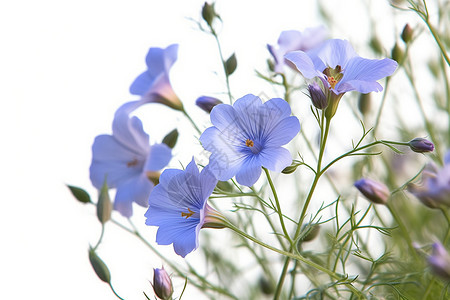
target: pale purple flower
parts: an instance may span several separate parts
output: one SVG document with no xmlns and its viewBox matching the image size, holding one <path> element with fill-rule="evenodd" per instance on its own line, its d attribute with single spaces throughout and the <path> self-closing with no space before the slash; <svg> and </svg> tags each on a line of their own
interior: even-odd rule
<svg viewBox="0 0 450 300">
<path fill-rule="evenodd" d="M 269 51 L 273 57 L 275 62 L 274 71 L 278 73 L 283 73 L 283 68 L 286 62 L 284 56 L 288 52 L 299 50 L 303 51 L 307 51 L 317 46 L 324 41 L 327 35 L 327 30 L 322 26 L 318 26 L 320 27 L 307 28 L 302 32 L 294 30 L 283 31 L 280 35 L 277 44 L 277 46 L 267 45 Z"/>
<path fill-rule="evenodd" d="M 138 76 L 130 86 L 130 93 L 134 95 L 138 95 L 142 96 L 141 101 L 144 103 L 154 102 L 164 104 L 172 108 L 179 110 L 183 110 L 183 105 L 175 93 L 171 85 L 169 77 L 169 72 L 172 66 L 177 59 L 178 48 L 178 44 L 173 44 L 164 49 L 155 47 L 149 49 L 146 59 L 147 70 Z"/>
<path fill-rule="evenodd" d="M 408 191 L 418 198 L 422 203 L 431 208 L 437 208 L 441 206 L 450 206 L 450 150 L 445 156 L 443 168 L 439 169 L 433 163 L 429 163 L 422 172 L 421 184 L 408 184 Z"/>
<path fill-rule="evenodd" d="M 238 183 L 251 187 L 261 175 L 261 166 L 278 173 L 293 162 L 290 152 L 282 146 L 290 142 L 298 133 L 300 129 L 299 121 L 295 116 L 291 116 L 291 110 L 289 104 L 281 98 L 275 98 L 263 103 L 259 97 L 249 94 L 237 100 L 233 105 L 219 104 L 211 111 L 211 121 L 214 126 L 206 129 L 200 137 L 200 141 L 205 149 L 211 153 L 209 165 L 211 172 L 221 181 L 227 180 L 235 176 Z"/>
<path fill-rule="evenodd" d="M 145 214 L 146 220 L 146 224 L 152 226 L 159 226 L 156 238 L 156 242 L 161 245 L 166 245 L 173 244 L 174 249 L 177 254 L 183 257 L 197 248 L 199 244 L 198 237 L 200 229 L 204 227 L 222 228 L 215 223 L 221 215 L 207 204 L 207 199 L 212 193 L 217 183 L 217 179 L 205 167 L 200 173 L 193 159 L 188 165 L 185 170 L 167 169 L 160 175 L 160 182 L 153 190 L 149 198 L 149 208 Z"/>
<path fill-rule="evenodd" d="M 450 280 L 450 256 L 444 247 L 440 242 L 435 242 L 432 246 L 433 248 L 432 255 L 428 257 L 428 263 L 431 268 L 435 274 L 441 277 L 446 280 Z"/>
<path fill-rule="evenodd" d="M 364 178 L 355 182 L 354 185 L 367 199 L 374 203 L 381 204 L 385 204 L 390 196 L 390 192 L 387 186 L 377 181 L 366 178 Z"/>
<path fill-rule="evenodd" d="M 348 41 L 336 39 L 331 39 L 326 41 L 316 48 L 309 51 L 296 51 L 286 54 L 285 58 L 293 63 L 305 78 L 311 79 L 317 77 L 322 80 L 323 84 L 336 95 L 355 90 L 362 93 L 368 93 L 374 91 L 381 91 L 382 87 L 377 81 L 392 74 L 397 69 L 397 64 L 394 60 L 386 58 L 381 60 L 373 59 L 367 59 L 359 57 Z"/>
<path fill-rule="evenodd" d="M 158 171 L 165 167 L 171 159 L 171 150 L 166 144 L 159 144 L 149 145 L 149 137 L 143 130 L 142 122 L 135 116 L 130 117 L 129 114 L 139 105 L 138 101 L 134 102 L 129 102 L 123 105 L 116 111 L 113 123 L 112 135 L 100 135 L 96 137 L 92 149 L 92 162 L 90 168 L 90 177 L 92 184 L 100 190 L 106 177 L 108 187 L 117 189 L 114 202 L 114 209 L 118 211 L 125 217 L 129 217 L 133 214 L 132 203 L 135 202 L 144 207 L 148 206 L 147 200 L 154 185 L 149 179 L 149 174 Z"/>
<path fill-rule="evenodd" d="M 155 293 L 157 297 L 163 300 L 173 299 L 171 297 L 173 293 L 173 288 L 172 281 L 166 270 L 164 268 L 158 269 L 159 268 L 154 269 L 153 288 Z"/>
</svg>

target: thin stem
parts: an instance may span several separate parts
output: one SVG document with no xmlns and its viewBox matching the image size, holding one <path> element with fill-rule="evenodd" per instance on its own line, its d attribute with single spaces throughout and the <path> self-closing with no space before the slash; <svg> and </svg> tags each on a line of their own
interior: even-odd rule
<svg viewBox="0 0 450 300">
<path fill-rule="evenodd" d="M 117 294 L 113 287 L 111 283 L 109 283 L 109 285 L 112 291 L 116 297 L 122 300 L 125 300 Z"/>
<path fill-rule="evenodd" d="M 222 51 L 220 42 L 218 36 L 215 31 L 212 27 L 210 27 L 212 35 L 213 35 L 216 41 L 218 48 L 219 53 L 223 68 L 226 80 L 227 91 L 230 103 L 231 105 L 233 101 L 232 98 L 232 96 L 229 81 L 229 76 L 228 72 L 226 68 L 226 62 L 224 59 Z"/>
<path fill-rule="evenodd" d="M 272 191 L 277 209 L 277 213 L 279 217 L 281 226 L 284 234 L 287 240 L 291 243 L 291 247 L 293 243 L 288 233 L 285 225 L 284 220 L 276 190 L 272 180 L 270 176 L 269 171 L 265 168 L 263 166 L 263 169 L 265 173 Z"/>
<path fill-rule="evenodd" d="M 101 243 L 102 239 L 104 235 L 104 231 L 105 225 L 106 224 L 102 223 L 101 233 L 99 239 L 97 243 L 93 249 L 93 251 L 95 251 Z"/>
<path fill-rule="evenodd" d="M 447 242 L 450 237 L 450 218 L 448 214 L 445 210 L 445 209 L 441 207 L 440 209 L 445 218 L 447 222 L 448 227 L 446 235 L 444 239 L 443 243 L 445 246 Z"/>
<path fill-rule="evenodd" d="M 182 112 L 185 116 L 191 123 L 199 134 L 201 134 L 201 131 L 200 130 L 195 123 L 188 113 L 187 113 L 185 109 L 183 108 Z"/>
</svg>

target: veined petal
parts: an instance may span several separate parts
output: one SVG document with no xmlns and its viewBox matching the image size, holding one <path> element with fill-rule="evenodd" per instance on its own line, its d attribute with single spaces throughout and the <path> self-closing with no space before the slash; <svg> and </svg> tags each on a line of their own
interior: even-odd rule
<svg viewBox="0 0 450 300">
<path fill-rule="evenodd" d="M 172 226 L 163 226 L 159 228 L 156 238 L 156 242 L 161 245 L 168 245 L 173 243 L 173 246 L 176 253 L 181 256 L 184 257 L 198 247 L 198 236 L 197 229 L 198 223 L 190 222 L 190 224 L 178 224 L 178 226 L 170 225 Z"/>
<path fill-rule="evenodd" d="M 266 148 L 260 153 L 259 158 L 262 166 L 268 169 L 276 172 L 280 172 L 292 163 L 292 158 L 290 153 L 287 149 L 280 147 L 274 148 Z"/>
<path fill-rule="evenodd" d="M 165 144 L 156 144 L 151 146 L 149 155 L 148 156 L 145 167 L 144 168 L 145 171 L 157 171 L 162 169 L 166 166 L 167 166 L 170 161 L 172 158 L 172 152 L 170 147 L 169 147 Z"/>
<path fill-rule="evenodd" d="M 336 93 L 336 94 L 340 94 L 351 91 L 355 91 L 355 90 L 361 93 L 378 92 L 383 90 L 382 86 L 377 82 L 375 81 L 368 82 L 370 81 L 352 80 L 351 80 L 341 84 L 336 88 L 333 90 L 337 92 Z"/>
<path fill-rule="evenodd" d="M 262 169 L 261 168 L 261 163 L 258 156 L 249 156 L 244 162 L 238 173 L 236 175 L 236 181 L 240 184 L 250 187 L 254 185 L 259 178 L 261 174 Z"/>
<path fill-rule="evenodd" d="M 150 75 L 149 71 L 144 71 L 146 72 L 141 73 L 133 82 L 130 87 L 129 90 L 132 95 L 145 95 L 149 88 L 153 83 L 155 79 L 155 77 Z"/>
<path fill-rule="evenodd" d="M 361 86 L 361 82 L 374 82 L 387 76 L 390 76 L 396 69 L 398 64 L 393 60 L 387 58 L 381 60 L 371 59 L 367 59 L 359 57 L 353 57 L 348 63 L 343 71 L 343 77 L 336 87 L 337 90 L 340 90 L 340 85 L 343 85 L 347 83 L 351 85 L 356 85 L 355 89 L 361 92 L 356 86 L 363 89 Z"/>
<path fill-rule="evenodd" d="M 282 120 L 277 124 L 268 132 L 266 141 L 265 145 L 268 147 L 278 147 L 284 145 L 288 143 L 299 133 L 300 129 L 300 125 L 299 121 L 296 116 L 292 116 Z"/>
<path fill-rule="evenodd" d="M 211 123 L 218 129 L 222 131 L 232 131 L 237 132 L 237 124 L 236 126 L 237 117 L 234 109 L 232 106 L 225 104 L 219 104 L 213 108 L 210 114 Z"/>
<path fill-rule="evenodd" d="M 294 51 L 286 54 L 285 57 L 287 60 L 292 62 L 303 76 L 310 79 L 315 77 L 319 75 L 315 65 L 314 64 L 311 58 L 305 52 L 301 51 Z"/>
<path fill-rule="evenodd" d="M 321 44 L 319 48 L 309 51 L 308 54 L 316 66 L 319 67 L 320 62 L 315 58 L 317 58 L 323 63 L 325 67 L 330 67 L 334 69 L 338 64 L 342 67 L 346 66 L 350 59 L 357 57 L 357 54 L 349 42 L 345 40 L 335 39 L 330 39 Z M 323 70 L 317 68 L 315 69 L 322 72 Z"/>
<path fill-rule="evenodd" d="M 141 174 L 130 179 L 119 186 L 118 185 L 114 203 L 114 209 L 118 211 L 125 217 L 131 217 L 133 212 L 132 207 L 132 203 L 135 202 L 140 205 L 144 207 L 148 207 L 148 198 L 153 187 L 153 183 L 149 180 L 142 174 Z"/>
</svg>

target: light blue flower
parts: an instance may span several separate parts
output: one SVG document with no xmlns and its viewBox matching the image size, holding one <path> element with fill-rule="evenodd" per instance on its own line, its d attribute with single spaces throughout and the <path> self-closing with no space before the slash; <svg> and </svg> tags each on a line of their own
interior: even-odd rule
<svg viewBox="0 0 450 300">
<path fill-rule="evenodd" d="M 432 246 L 432 255 L 428 257 L 428 263 L 433 272 L 437 275 L 441 277 L 446 280 L 450 280 L 450 256 L 444 246 L 439 242 L 435 242 Z"/>
<path fill-rule="evenodd" d="M 214 126 L 206 129 L 199 139 L 206 151 L 211 152 L 210 161 L 208 166 L 217 179 L 224 181 L 235 176 L 238 183 L 251 187 L 261 175 L 261 166 L 276 172 L 280 172 L 292 163 L 292 158 L 290 152 L 282 146 L 290 142 L 298 133 L 300 129 L 300 124 L 297 118 L 291 115 L 291 110 L 289 104 L 281 98 L 275 98 L 263 103 L 259 97 L 249 94 L 237 100 L 233 105 L 221 104 L 215 106 L 211 112 L 211 121 Z"/>
<path fill-rule="evenodd" d="M 337 95 L 342 94 L 346 92 L 355 90 L 362 93 L 368 93 L 374 91 L 382 91 L 382 87 L 377 81 L 392 74 L 397 69 L 397 64 L 394 60 L 386 58 L 381 60 L 373 59 L 367 59 L 359 57 L 347 40 L 331 39 L 326 41 L 316 48 L 306 52 L 302 51 L 294 51 L 285 55 L 285 58 L 293 63 L 305 78 L 311 79 L 316 77 L 320 78 L 325 86 Z"/>
<path fill-rule="evenodd" d="M 149 177 L 166 166 L 172 158 L 171 150 L 166 144 L 159 144 L 149 145 L 149 137 L 143 130 L 142 122 L 136 116 L 130 117 L 129 114 L 139 105 L 138 101 L 134 102 L 129 102 L 123 105 L 116 111 L 113 123 L 113 135 L 100 135 L 96 137 L 92 149 L 92 162 L 90 168 L 90 178 L 93 185 L 100 190 L 106 177 L 108 187 L 117 189 L 114 204 L 114 209 L 118 211 L 125 217 L 131 217 L 133 212 L 132 203 L 135 202 L 140 205 L 146 207 L 148 206 L 148 198 L 154 185 Z"/>
<path fill-rule="evenodd" d="M 427 165 L 422 172 L 421 184 L 409 184 L 407 189 L 425 205 L 431 208 L 438 208 L 442 206 L 450 207 L 450 150 L 445 156 L 443 168 L 439 169 L 432 163 Z"/>
<path fill-rule="evenodd" d="M 320 27 L 307 28 L 302 32 L 294 30 L 283 31 L 280 35 L 277 44 L 277 46 L 267 45 L 269 51 L 273 57 L 275 62 L 274 71 L 278 73 L 282 73 L 285 62 L 284 55 L 289 52 L 299 50 L 303 51 L 307 51 L 317 46 L 324 41 L 327 35 L 327 30 L 322 26 L 318 26 Z"/>
<path fill-rule="evenodd" d="M 198 235 L 201 228 L 206 227 L 223 228 L 223 226 L 218 226 L 217 222 L 221 215 L 207 204 L 207 199 L 212 193 L 217 183 L 217 179 L 205 167 L 200 173 L 193 159 L 188 165 L 185 170 L 167 169 L 160 175 L 160 182 L 153 190 L 149 198 L 149 208 L 145 214 L 146 220 L 146 224 L 152 226 L 159 226 L 156 238 L 156 242 L 161 245 L 168 245 L 173 244 L 174 249 L 177 254 L 183 257 L 197 248 L 199 244 L 198 239 Z"/>
<path fill-rule="evenodd" d="M 178 44 L 173 44 L 164 49 L 160 48 L 150 48 L 146 58 L 147 70 L 137 77 L 131 85 L 130 88 L 130 93 L 134 95 L 138 95 L 142 96 L 141 100 L 145 103 L 154 102 L 164 104 L 172 108 L 179 110 L 183 110 L 183 105 L 173 90 L 169 77 L 169 72 L 172 66 L 177 59 L 178 48 Z"/>
</svg>

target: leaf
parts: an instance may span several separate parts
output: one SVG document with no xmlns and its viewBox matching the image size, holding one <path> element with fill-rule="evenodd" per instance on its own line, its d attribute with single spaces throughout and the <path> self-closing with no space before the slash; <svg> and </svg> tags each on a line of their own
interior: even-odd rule
<svg viewBox="0 0 450 300">
<path fill-rule="evenodd" d="M 179 134 L 178 133 L 177 129 L 174 129 L 163 138 L 162 143 L 166 144 L 169 147 L 173 149 L 176 144 L 178 137 Z"/>
<path fill-rule="evenodd" d="M 89 194 L 83 189 L 75 186 L 70 185 L 66 185 L 70 190 L 73 195 L 79 202 L 84 203 L 90 203 L 91 201 Z"/>
<path fill-rule="evenodd" d="M 236 70 L 237 66 L 237 60 L 234 52 L 227 60 L 224 65 L 225 67 L 226 75 L 228 76 L 232 74 Z"/>
</svg>

